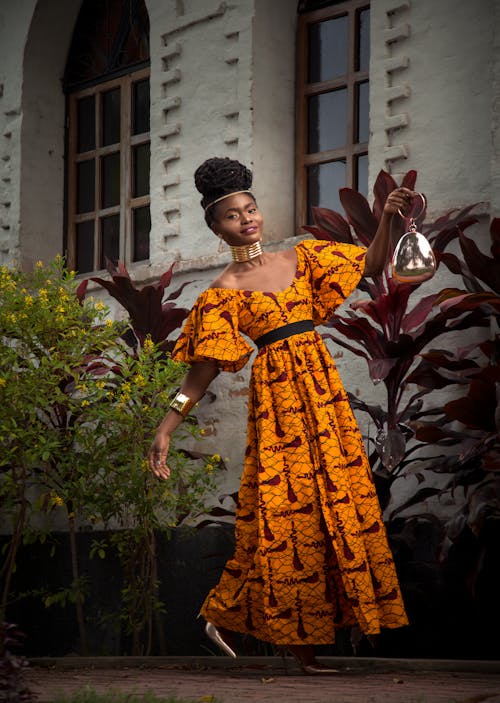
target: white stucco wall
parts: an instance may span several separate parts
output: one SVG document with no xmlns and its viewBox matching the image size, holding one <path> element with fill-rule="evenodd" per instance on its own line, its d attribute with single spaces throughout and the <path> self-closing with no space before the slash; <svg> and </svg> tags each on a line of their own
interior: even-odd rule
<svg viewBox="0 0 500 703">
<path fill-rule="evenodd" d="M 21 132 L 22 114 L 21 103 L 23 76 L 22 70 L 24 49 L 29 26 L 36 0 L 21 0 L 15 3 L 0 2 L 0 185 L 0 264 L 19 259 L 20 188 L 21 172 Z"/>
<path fill-rule="evenodd" d="M 450 208 L 490 199 L 491 110 L 494 32 L 498 32 L 494 20 L 495 0 L 479 0 L 475 2 L 457 2 L 453 0 L 379 0 L 372 3 L 371 22 L 372 47 L 370 73 L 371 136 L 370 147 L 370 180 L 372 184 L 381 167 L 398 175 L 411 168 L 418 170 L 418 187 L 428 194 L 430 213 L 440 213 Z"/>
</svg>

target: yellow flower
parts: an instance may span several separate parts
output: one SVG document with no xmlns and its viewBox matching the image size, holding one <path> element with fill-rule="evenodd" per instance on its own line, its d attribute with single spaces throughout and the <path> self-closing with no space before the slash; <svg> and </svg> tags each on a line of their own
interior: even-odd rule
<svg viewBox="0 0 500 703">
<path fill-rule="evenodd" d="M 109 327 L 112 327 L 114 323 L 110 318 L 107 318 L 105 321 L 105 325 Z"/>
<path fill-rule="evenodd" d="M 102 389 L 105 387 L 105 381 L 101 380 L 97 381 L 96 384 L 95 384 L 97 388 Z"/>
<path fill-rule="evenodd" d="M 215 454 L 212 456 L 212 460 L 216 463 L 220 463 L 221 461 L 221 456 L 219 454 Z"/>
<path fill-rule="evenodd" d="M 134 376 L 133 380 L 134 384 L 140 387 L 142 387 L 146 385 L 146 381 L 143 375 L 139 373 Z"/>
<path fill-rule="evenodd" d="M 53 500 L 54 504 L 60 506 L 64 505 L 64 501 L 63 500 L 59 495 L 55 494 L 53 498 Z"/>
<path fill-rule="evenodd" d="M 101 311 L 105 309 L 106 309 L 106 305 L 101 301 L 99 301 L 95 303 L 94 308 L 96 310 Z"/>
<path fill-rule="evenodd" d="M 214 470 L 214 468 L 213 464 L 209 463 L 208 463 L 205 468 L 207 473 L 212 474 Z"/>
<path fill-rule="evenodd" d="M 89 404 L 91 403 L 87 400 L 86 399 L 82 400 L 81 406 L 84 407 L 91 405 Z"/>
<path fill-rule="evenodd" d="M 39 259 L 36 263 L 36 268 L 40 269 L 43 268 L 43 262 L 40 260 Z"/>
<path fill-rule="evenodd" d="M 6 384 L 6 380 L 2 377 L 0 377 L 0 386 L 5 386 Z"/>
<path fill-rule="evenodd" d="M 31 307 L 31 304 L 32 306 L 34 300 L 32 296 L 31 295 L 27 295 L 24 300 L 25 306 L 27 307 Z"/>
<path fill-rule="evenodd" d="M 143 349 L 144 353 L 149 354 L 153 353 L 155 348 L 155 345 L 150 336 L 148 335 L 143 344 Z"/>
</svg>

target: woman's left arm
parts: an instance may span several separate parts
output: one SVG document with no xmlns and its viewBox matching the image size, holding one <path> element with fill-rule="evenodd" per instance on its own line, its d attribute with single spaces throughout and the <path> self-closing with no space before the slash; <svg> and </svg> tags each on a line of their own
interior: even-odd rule
<svg viewBox="0 0 500 703">
<path fill-rule="evenodd" d="M 382 274 L 387 261 L 389 249 L 392 219 L 399 209 L 408 211 L 411 199 L 417 194 L 413 191 L 404 187 L 396 189 L 389 194 L 385 203 L 383 211 L 377 231 L 373 240 L 366 252 L 364 276 L 372 276 Z"/>
</svg>

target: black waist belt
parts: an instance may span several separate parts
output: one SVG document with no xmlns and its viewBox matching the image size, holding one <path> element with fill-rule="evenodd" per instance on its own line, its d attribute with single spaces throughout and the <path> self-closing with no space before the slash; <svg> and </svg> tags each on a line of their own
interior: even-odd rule
<svg viewBox="0 0 500 703">
<path fill-rule="evenodd" d="M 282 340 L 294 335 L 314 330 L 314 324 L 312 320 L 302 320 L 279 327 L 261 336 L 254 341 L 258 348 L 259 349 L 274 342 Z"/>
</svg>

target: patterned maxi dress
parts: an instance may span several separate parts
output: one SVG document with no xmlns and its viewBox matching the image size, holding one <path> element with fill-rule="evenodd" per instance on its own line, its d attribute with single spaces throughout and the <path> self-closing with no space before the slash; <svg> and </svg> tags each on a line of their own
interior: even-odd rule
<svg viewBox="0 0 500 703">
<path fill-rule="evenodd" d="M 204 617 L 217 626 L 252 634 L 257 638 L 277 644 L 332 644 L 336 628 L 357 623 L 365 634 L 377 634 L 381 627 L 398 627 L 408 623 L 362 439 L 333 360 L 318 333 L 312 329 L 261 348 L 253 363 L 249 393 L 247 441 L 237 509 L 235 554 L 226 564 L 220 582 L 209 594 L 201 610 Z M 217 288 L 207 289 L 198 297 L 172 355 L 175 359 L 189 363 L 216 359 L 220 370 L 236 372 L 246 364 L 253 350 L 241 333 L 254 340 L 273 329 L 302 320 L 313 320 L 315 325 L 326 322 L 356 286 L 363 272 L 365 250 L 354 246 L 313 240 L 296 245 L 297 270 L 291 286 L 278 293 Z"/>
</svg>

